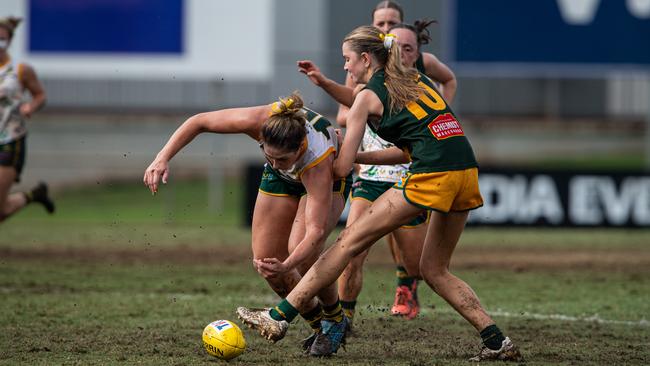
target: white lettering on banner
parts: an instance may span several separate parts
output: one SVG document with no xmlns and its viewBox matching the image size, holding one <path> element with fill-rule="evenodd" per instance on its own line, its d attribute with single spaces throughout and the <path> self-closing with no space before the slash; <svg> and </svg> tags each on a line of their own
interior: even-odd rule
<svg viewBox="0 0 650 366">
<path fill-rule="evenodd" d="M 598 186 L 600 195 L 602 197 L 605 214 L 606 217 L 609 222 L 616 225 L 623 225 L 629 220 L 633 205 L 635 201 L 636 192 L 635 192 L 637 185 L 630 180 L 625 180 L 622 184 L 620 194 L 617 194 L 617 189 L 614 180 L 610 178 L 602 181 L 602 184 Z"/>
<path fill-rule="evenodd" d="M 558 7 L 563 18 L 566 23 L 572 25 L 586 25 L 591 23 L 595 17 L 596 12 L 600 3 L 600 0 L 557 0 Z"/>
<path fill-rule="evenodd" d="M 581 225 L 597 225 L 601 223 L 603 219 L 601 211 L 597 201 L 596 191 L 597 184 L 599 177 L 589 176 L 579 176 L 572 179 L 569 184 L 569 216 L 574 223 Z"/>
<path fill-rule="evenodd" d="M 472 211 L 469 222 L 496 223 L 506 223 L 510 218 L 510 204 L 509 199 L 513 193 L 510 186 L 508 177 L 501 175 L 483 174 L 479 176 L 479 185 L 484 201 L 484 206 L 473 212 Z"/>
<path fill-rule="evenodd" d="M 650 19 L 650 0 L 626 0 L 627 7 L 631 14 L 638 18 L 643 19 Z"/>
<path fill-rule="evenodd" d="M 588 25 L 592 23 L 602 0 L 557 0 L 557 4 L 562 17 L 567 24 L 579 26 Z M 650 0 L 626 0 L 626 6 L 631 15 L 640 19 L 650 19 Z"/>
<path fill-rule="evenodd" d="M 550 224 L 560 224 L 564 219 L 564 213 L 556 185 L 552 177 L 545 175 L 540 175 L 533 177 L 530 183 L 529 196 L 529 204 L 522 207 L 528 208 L 527 216 L 530 224 L 541 218 L 545 218 Z"/>
<path fill-rule="evenodd" d="M 582 225 L 599 225 L 609 223 L 613 225 L 625 225 L 630 221 L 639 226 L 650 225 L 650 178 L 644 177 L 627 177 L 621 183 L 619 193 L 613 178 L 605 176 L 576 176 L 569 182 L 569 216 L 574 223 Z"/>
<path fill-rule="evenodd" d="M 484 200 L 484 206 L 471 215 L 470 222 L 477 222 L 497 224 L 511 222 L 519 224 L 534 224 L 541 219 L 551 224 L 560 224 L 564 219 L 564 212 L 554 180 L 549 175 L 539 175 L 532 177 L 529 182 L 524 175 L 516 175 L 512 177 L 494 174 L 482 174 L 479 184 Z"/>
<path fill-rule="evenodd" d="M 650 226 L 650 177 L 642 177 L 638 178 L 634 178 L 639 186 L 639 194 L 636 198 L 633 213 L 634 222 L 640 225 Z"/>
</svg>

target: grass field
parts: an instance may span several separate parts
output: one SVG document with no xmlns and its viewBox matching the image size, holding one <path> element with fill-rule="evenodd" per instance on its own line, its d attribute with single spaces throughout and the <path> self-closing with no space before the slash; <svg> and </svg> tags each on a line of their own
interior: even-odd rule
<svg viewBox="0 0 650 366">
<path fill-rule="evenodd" d="M 227 186 L 223 212 L 210 212 L 205 202 L 206 184 L 199 182 L 175 182 L 153 198 L 141 185 L 107 184 L 57 193 L 58 215 L 48 218 L 39 207 L 30 207 L 0 226 L 0 364 L 12 365 L 89 364 L 214 365 L 223 362 L 210 357 L 201 347 L 201 330 L 214 319 L 235 319 L 234 310 L 239 305 L 256 306 L 273 304 L 278 300 L 250 265 L 249 231 L 238 224 L 242 215 L 236 183 Z M 470 283 L 501 328 L 521 347 L 527 365 L 561 364 L 566 365 L 650 365 L 650 230 L 524 230 L 467 228 L 452 264 L 452 270 Z M 366 282 L 355 321 L 356 331 L 346 348 L 330 359 L 311 359 L 302 355 L 297 344 L 309 333 L 305 325 L 296 321 L 286 338 L 273 347 L 247 329 L 248 351 L 230 363 L 236 365 L 467 365 L 466 359 L 479 349 L 479 338 L 471 327 L 423 284 L 420 291 L 423 313 L 411 322 L 388 316 L 394 288 L 394 276 L 387 249 L 381 243 L 372 251 L 366 270 Z"/>
</svg>

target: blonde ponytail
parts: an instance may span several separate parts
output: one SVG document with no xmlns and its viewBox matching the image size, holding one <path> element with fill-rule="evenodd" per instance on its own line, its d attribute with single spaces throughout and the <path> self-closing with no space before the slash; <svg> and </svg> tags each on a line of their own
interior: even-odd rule
<svg viewBox="0 0 650 366">
<path fill-rule="evenodd" d="M 416 69 L 407 68 L 402 65 L 399 47 L 394 40 L 386 42 L 387 38 L 393 35 L 385 35 L 378 28 L 371 26 L 362 26 L 355 29 L 344 38 L 343 43 L 347 42 L 352 50 L 359 54 L 366 52 L 373 56 L 379 65 L 384 68 L 385 74 L 385 83 L 389 96 L 389 108 L 391 114 L 400 111 L 408 103 L 418 99 L 423 92 L 423 88 L 418 85 L 419 74 Z"/>
</svg>

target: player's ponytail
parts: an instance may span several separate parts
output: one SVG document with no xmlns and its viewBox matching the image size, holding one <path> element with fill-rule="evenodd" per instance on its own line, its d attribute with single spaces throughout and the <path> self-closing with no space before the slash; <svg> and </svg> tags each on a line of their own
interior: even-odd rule
<svg viewBox="0 0 650 366">
<path fill-rule="evenodd" d="M 303 143 L 306 135 L 305 125 L 306 121 L 305 117 L 305 113 L 302 109 L 304 102 L 296 90 L 288 98 L 279 98 L 278 102 L 272 103 L 272 110 L 269 117 L 262 126 L 262 138 L 265 144 L 284 149 L 288 151 L 295 151 L 299 149 Z"/>
<path fill-rule="evenodd" d="M 436 23 L 438 22 L 434 20 L 423 19 L 419 20 L 416 20 L 413 25 L 404 23 L 397 24 L 389 29 L 389 32 L 395 29 L 405 29 L 409 30 L 415 34 L 417 40 L 418 52 L 422 45 L 428 44 L 431 40 L 430 32 L 428 29 L 429 25 Z"/>
<path fill-rule="evenodd" d="M 417 100 L 423 91 L 418 84 L 418 73 L 416 69 L 407 68 L 402 65 L 399 47 L 396 41 L 396 37 L 391 34 L 384 34 L 378 28 L 371 26 L 362 26 L 355 29 L 344 38 L 343 43 L 347 42 L 352 50 L 358 54 L 365 52 L 373 56 L 380 68 L 384 68 L 385 74 L 385 83 L 389 96 L 389 105 L 390 113 L 395 113 L 401 110 L 405 105 L 411 101 Z"/>
</svg>

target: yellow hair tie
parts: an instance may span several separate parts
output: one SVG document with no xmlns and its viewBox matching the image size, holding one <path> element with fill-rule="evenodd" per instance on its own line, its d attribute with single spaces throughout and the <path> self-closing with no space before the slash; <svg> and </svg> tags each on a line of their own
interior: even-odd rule
<svg viewBox="0 0 650 366">
<path fill-rule="evenodd" d="M 391 47 L 394 40 L 398 38 L 397 37 L 395 34 L 387 33 L 389 34 L 380 33 L 379 36 L 380 40 L 384 41 L 383 42 L 384 48 L 390 50 Z"/>
<path fill-rule="evenodd" d="M 292 98 L 288 98 L 288 99 L 273 103 L 270 115 L 278 114 L 283 112 L 283 111 L 288 109 L 294 104 L 294 100 Z M 280 106 L 283 104 L 287 107 L 284 109 Z"/>
</svg>

